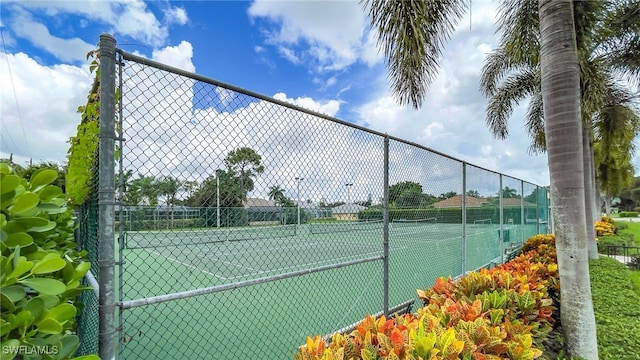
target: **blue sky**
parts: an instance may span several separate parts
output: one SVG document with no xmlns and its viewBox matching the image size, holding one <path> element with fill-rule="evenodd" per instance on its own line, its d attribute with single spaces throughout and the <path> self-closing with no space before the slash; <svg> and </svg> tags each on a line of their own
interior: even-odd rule
<svg viewBox="0 0 640 360">
<path fill-rule="evenodd" d="M 478 91 L 478 80 L 484 58 L 496 44 L 495 30 L 496 6 L 491 0 L 473 0 L 472 14 L 464 16 L 441 57 L 441 68 L 421 109 L 417 111 L 397 104 L 390 92 L 383 59 L 377 49 L 375 33 L 369 30 L 365 13 L 357 1 L 125 1 L 2 1 L 0 8 L 2 39 L 0 58 L 2 133 L 0 156 L 7 157 L 11 152 L 18 163 L 33 161 L 64 161 L 70 138 L 80 120 L 74 110 L 84 103 L 91 81 L 85 54 L 96 46 L 101 32 L 114 34 L 120 48 L 225 82 L 284 100 L 417 143 L 468 162 L 543 185 L 549 182 L 546 154 L 533 156 L 526 153 L 529 142 L 521 126 L 526 102 L 514 111 L 507 140 L 494 140 L 485 125 L 484 112 L 486 101 Z"/>
</svg>

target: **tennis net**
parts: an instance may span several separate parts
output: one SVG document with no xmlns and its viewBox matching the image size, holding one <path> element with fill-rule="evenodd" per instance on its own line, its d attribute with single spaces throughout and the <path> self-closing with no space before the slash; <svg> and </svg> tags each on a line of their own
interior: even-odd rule
<svg viewBox="0 0 640 360">
<path fill-rule="evenodd" d="M 295 225 L 282 225 L 278 226 L 268 226 L 233 228 L 221 228 L 190 230 L 168 231 L 154 231 L 126 232 L 125 237 L 125 247 L 129 249 L 154 248 L 163 247 L 174 247 L 205 244 L 228 241 L 255 240 L 264 240 L 291 237 L 296 237 L 296 232 Z"/>
<path fill-rule="evenodd" d="M 492 225 L 492 219 L 480 219 L 478 220 L 474 220 L 474 225 L 480 226 L 481 225 Z"/>
<path fill-rule="evenodd" d="M 336 233 L 344 232 L 359 231 L 380 230 L 383 228 L 383 224 L 382 220 L 374 220 L 370 221 L 356 221 L 352 222 L 348 221 L 340 222 L 316 223 L 309 223 L 309 230 L 311 234 L 315 234 Z"/>
<path fill-rule="evenodd" d="M 437 221 L 437 217 L 430 217 L 432 218 L 418 219 L 396 219 L 392 220 L 392 224 L 395 226 L 424 226 L 435 225 Z"/>
</svg>

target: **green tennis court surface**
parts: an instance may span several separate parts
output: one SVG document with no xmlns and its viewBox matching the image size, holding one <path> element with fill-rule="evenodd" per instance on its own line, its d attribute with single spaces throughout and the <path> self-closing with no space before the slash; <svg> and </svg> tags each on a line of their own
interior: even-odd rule
<svg viewBox="0 0 640 360">
<path fill-rule="evenodd" d="M 163 358 L 196 358 L 208 353 L 212 359 L 246 358 L 290 358 L 307 335 L 330 333 L 360 320 L 366 314 L 381 311 L 383 303 L 382 259 L 370 262 L 184 299 L 124 310 L 122 339 L 124 343 L 121 355 L 124 359 Z M 381 222 L 358 223 L 335 223 L 217 229 L 197 229 L 185 231 L 151 231 L 126 233 L 122 255 L 124 260 L 121 291 L 124 301 L 278 275 L 367 258 L 381 257 L 383 253 L 382 237 L 383 227 Z M 416 289 L 430 287 L 438 276 L 458 276 L 462 270 L 462 256 L 461 225 L 406 221 L 389 223 L 389 306 L 416 298 Z M 499 226 L 492 224 L 468 224 L 467 229 L 467 269 L 471 270 L 500 257 Z M 517 225 L 508 229 L 511 242 L 519 244 L 523 227 Z M 194 338 L 201 346 L 197 349 L 186 348 L 179 344 L 192 343 Z M 249 347 L 238 339 L 257 338 Z M 526 225 L 524 231 L 533 235 L 535 227 Z"/>
</svg>

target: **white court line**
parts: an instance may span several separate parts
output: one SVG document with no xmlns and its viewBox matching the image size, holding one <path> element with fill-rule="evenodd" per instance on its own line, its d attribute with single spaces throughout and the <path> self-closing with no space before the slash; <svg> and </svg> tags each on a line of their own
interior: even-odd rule
<svg viewBox="0 0 640 360">
<path fill-rule="evenodd" d="M 228 261 L 221 260 L 218 256 L 214 257 L 209 255 L 217 255 L 219 252 L 208 252 L 203 255 L 203 251 L 194 251 L 189 248 L 189 254 L 190 255 L 203 259 L 211 260 L 215 261 L 242 269 L 246 269 L 252 271 L 258 271 L 258 274 L 263 273 L 264 271 L 250 267 L 241 265 Z M 224 253 L 220 253 L 220 255 L 225 255 Z M 198 249 L 197 245 L 194 249 Z M 231 279 L 230 277 L 226 279 Z M 247 252 L 242 252 L 245 253 Z"/>
<path fill-rule="evenodd" d="M 302 250 L 311 248 L 315 248 L 332 244 L 332 242 L 323 241 L 315 241 L 311 242 L 307 241 L 302 244 L 298 243 L 284 244 L 278 246 L 262 247 L 258 248 L 252 245 L 251 249 L 243 250 L 229 251 L 227 252 L 214 250 L 207 253 L 211 254 L 225 256 L 245 254 L 262 254 L 266 251 L 291 250 Z M 369 245 L 361 244 L 357 244 L 342 242 L 333 243 L 333 244 L 345 245 L 356 248 L 361 248 L 365 245 L 366 247 L 377 247 L 383 245 L 367 244 Z"/>
<path fill-rule="evenodd" d="M 269 273 L 280 272 L 286 270 L 309 266 L 310 265 L 324 264 L 332 261 L 346 259 L 374 254 L 380 254 L 382 250 L 355 254 L 348 256 L 336 257 L 332 257 L 324 261 L 319 261 L 292 266 L 277 268 L 270 268 L 266 270 L 257 269 L 236 264 L 228 261 L 224 261 L 217 257 L 206 256 L 211 254 L 220 255 L 231 255 L 257 253 L 262 253 L 266 250 L 268 251 L 283 250 L 316 248 L 327 245 L 327 242 L 319 241 L 313 242 L 306 242 L 303 247 L 299 244 L 291 243 L 295 246 L 275 246 L 249 251 L 223 252 L 216 251 L 202 255 L 202 251 L 195 252 L 190 250 L 190 255 L 203 259 L 216 261 L 240 268 L 249 270 L 254 272 L 237 276 L 228 277 L 224 277 L 189 264 L 177 259 L 163 254 L 153 250 L 146 251 L 162 256 L 171 261 L 176 262 L 182 265 L 199 271 L 205 274 L 210 275 L 225 280 L 231 280 Z M 394 251 L 408 249 L 405 247 L 390 247 L 389 250 Z M 345 243 L 342 242 L 338 244 L 343 244 L 355 247 L 358 247 L 358 244 Z"/>
<path fill-rule="evenodd" d="M 205 274 L 214 276 L 215 277 L 224 280 L 230 280 L 230 278 L 223 277 L 211 272 L 201 269 L 190 264 L 184 263 L 184 262 L 172 257 L 168 256 L 165 255 L 153 250 L 147 250 L 148 252 L 156 254 L 169 260 L 180 264 L 189 268 L 191 268 L 199 271 Z"/>
<path fill-rule="evenodd" d="M 261 271 L 260 273 L 254 273 L 241 276 L 235 276 L 228 279 L 233 279 L 242 278 L 248 276 L 260 274 L 265 273 L 280 272 L 286 270 L 299 268 L 303 267 L 307 267 L 310 265 L 325 264 L 332 261 L 346 259 L 350 259 L 356 256 L 370 255 L 371 254 L 378 255 L 381 253 L 379 251 L 375 252 L 371 252 L 354 255 L 348 256 L 336 257 L 332 257 L 324 261 L 320 261 L 300 264 L 298 265 L 278 268 Z M 389 248 L 390 251 L 402 250 L 407 249 L 402 247 L 395 248 Z"/>
</svg>

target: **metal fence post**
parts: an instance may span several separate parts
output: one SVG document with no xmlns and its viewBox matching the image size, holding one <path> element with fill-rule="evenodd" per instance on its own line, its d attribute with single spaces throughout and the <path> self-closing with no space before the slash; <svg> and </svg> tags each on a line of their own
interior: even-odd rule
<svg viewBox="0 0 640 360">
<path fill-rule="evenodd" d="M 115 49 L 116 41 L 110 34 L 101 34 L 99 50 L 100 58 L 100 105 L 99 150 L 98 170 L 99 174 L 98 206 L 99 210 L 98 223 L 99 254 L 98 258 L 100 283 L 99 300 L 99 354 L 101 358 L 106 360 L 114 358 L 115 340 L 114 312 L 115 308 L 114 275 L 114 232 L 115 176 L 114 171 L 115 161 L 114 157 L 115 135 Z"/>
<path fill-rule="evenodd" d="M 520 180 L 520 184 L 521 204 L 521 216 L 520 221 L 521 235 L 521 247 L 523 243 L 524 245 L 525 237 L 525 214 L 524 193 L 524 181 Z M 537 214 L 536 217 L 536 222 L 538 222 L 537 218 Z"/>
<path fill-rule="evenodd" d="M 389 315 L 389 138 L 387 134 L 384 139 L 383 187 L 384 187 L 383 193 L 384 198 L 383 203 L 383 298 L 383 311 L 386 317 Z"/>
<path fill-rule="evenodd" d="M 504 251 L 505 253 L 504 244 L 504 221 L 503 190 L 503 176 L 501 173 L 499 176 L 499 190 L 500 188 L 499 195 L 499 231 L 500 253 L 500 262 L 504 264 Z"/>
<path fill-rule="evenodd" d="M 463 161 L 462 164 L 462 245 L 462 254 L 461 275 L 465 276 L 466 272 L 466 221 L 467 223 L 466 214 L 466 191 L 467 193 L 466 184 L 466 162 Z"/>
</svg>

